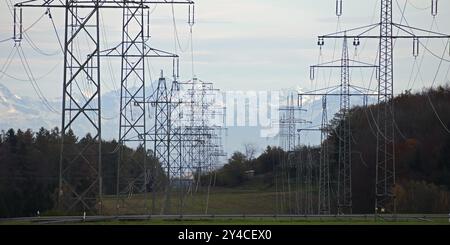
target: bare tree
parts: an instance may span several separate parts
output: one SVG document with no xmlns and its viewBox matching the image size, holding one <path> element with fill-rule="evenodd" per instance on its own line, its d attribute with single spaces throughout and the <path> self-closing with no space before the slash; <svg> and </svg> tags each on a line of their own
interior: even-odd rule
<svg viewBox="0 0 450 245">
<path fill-rule="evenodd" d="M 250 143 L 246 143 L 245 145 L 244 143 L 245 155 L 248 161 L 249 160 L 253 160 L 255 156 L 257 151 L 257 148 L 254 144 Z"/>
</svg>

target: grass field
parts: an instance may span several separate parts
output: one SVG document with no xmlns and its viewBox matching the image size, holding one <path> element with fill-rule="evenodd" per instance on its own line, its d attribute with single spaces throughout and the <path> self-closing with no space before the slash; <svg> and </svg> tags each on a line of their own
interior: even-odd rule
<svg viewBox="0 0 450 245">
<path fill-rule="evenodd" d="M 291 217 L 286 217 L 282 215 L 274 216 L 277 209 L 277 196 L 275 190 L 258 188 L 259 185 L 249 185 L 238 188 L 211 188 L 209 196 L 206 189 L 201 189 L 197 192 L 183 195 L 183 211 L 184 217 L 180 217 L 180 193 L 175 190 L 170 195 L 170 205 L 164 207 L 164 214 L 174 216 L 158 216 L 163 209 L 165 197 L 161 192 L 155 195 L 155 205 L 152 213 L 152 195 L 148 193 L 146 198 L 142 195 L 136 195 L 125 197 L 119 201 L 113 196 L 105 197 L 103 203 L 103 216 L 88 216 L 86 222 L 82 222 L 81 214 L 74 214 L 68 220 L 62 219 L 57 213 L 55 218 L 42 217 L 34 220 L 0 220 L 0 225 L 22 225 L 45 224 L 108 225 L 450 225 L 447 215 L 436 216 L 431 218 L 420 215 L 403 216 L 396 220 L 386 219 L 374 219 L 373 215 L 361 216 L 351 216 L 323 217 L 315 216 L 305 217 L 301 216 Z M 141 215 L 151 213 L 155 214 L 150 218 L 146 216 L 137 218 L 129 215 Z M 295 205 L 295 196 L 291 195 L 291 210 Z M 288 204 L 284 203 L 284 211 Z"/>
<path fill-rule="evenodd" d="M 276 193 L 272 190 L 267 191 L 243 189 L 235 189 L 215 188 L 211 190 L 209 195 L 207 195 L 207 190 L 191 194 L 184 194 L 182 206 L 183 213 L 188 214 L 214 214 L 218 215 L 225 214 L 274 214 L 276 209 Z M 143 195 L 136 195 L 130 198 L 123 198 L 118 203 L 115 197 L 104 198 L 104 208 L 103 212 L 106 214 L 117 214 L 116 208 L 119 203 L 120 214 L 140 214 L 145 213 L 152 209 L 152 197 L 149 193 L 146 203 Z M 179 210 L 181 206 L 180 201 L 180 194 L 174 191 L 170 196 L 170 205 L 165 207 L 164 214 L 180 214 Z M 155 213 L 158 213 L 163 209 L 164 195 L 160 192 L 155 199 Z"/>
<path fill-rule="evenodd" d="M 446 219 L 419 220 L 389 221 L 384 221 L 380 220 L 376 221 L 372 218 L 366 219 L 359 219 L 355 218 L 351 220 L 343 218 L 337 219 L 321 219 L 323 220 L 315 219 L 291 219 L 285 218 L 281 219 L 267 218 L 255 219 L 257 218 L 241 219 L 222 219 L 158 219 L 134 221 L 130 220 L 91 221 L 83 222 L 79 221 L 75 222 L 59 222 L 55 223 L 24 221 L 14 221 L 0 222 L 0 225 L 34 225 L 49 224 L 68 225 L 66 224 L 75 225 L 450 225 L 450 222 Z"/>
<path fill-rule="evenodd" d="M 290 202 L 284 202 L 282 208 L 279 201 L 277 205 L 277 193 L 274 186 L 269 187 L 263 183 L 263 178 L 255 178 L 251 181 L 248 181 L 241 186 L 233 188 L 212 187 L 209 189 L 206 187 L 201 187 L 196 191 L 186 193 L 185 189 L 181 194 L 175 187 L 171 192 L 169 206 L 164 206 L 165 198 L 163 193 L 157 193 L 154 198 L 150 192 L 146 198 L 141 194 L 122 198 L 118 203 L 115 196 L 106 197 L 103 202 L 104 206 L 103 213 L 113 215 L 118 214 L 137 214 L 148 213 L 153 209 L 152 213 L 159 214 L 164 210 L 164 214 L 192 214 L 201 215 L 206 214 L 225 215 L 229 214 L 262 215 L 272 215 L 283 210 L 287 213 L 295 209 L 296 201 L 294 191 L 289 195 L 285 193 L 285 200 L 290 200 Z M 278 199 L 283 194 L 278 191 Z M 153 208 L 153 198 L 155 199 Z M 182 206 L 182 212 L 179 211 Z"/>
</svg>

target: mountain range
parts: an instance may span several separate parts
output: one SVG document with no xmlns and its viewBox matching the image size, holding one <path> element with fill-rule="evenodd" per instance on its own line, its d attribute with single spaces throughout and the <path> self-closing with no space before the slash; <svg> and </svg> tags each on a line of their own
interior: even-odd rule
<svg viewBox="0 0 450 245">
<path fill-rule="evenodd" d="M 48 100 L 49 107 L 43 103 L 40 99 L 22 96 L 13 93 L 4 85 L 0 83 L 0 130 L 6 130 L 10 128 L 19 129 L 31 129 L 36 131 L 41 127 L 48 128 L 61 127 L 61 113 L 50 111 L 49 106 L 59 111 L 61 107 L 61 98 L 55 98 Z M 260 138 L 261 127 L 256 127 L 229 127 L 226 132 L 226 136 L 223 140 L 225 151 L 230 154 L 238 150 L 243 151 L 245 144 L 251 144 L 260 152 L 264 150 L 267 145 L 278 145 L 279 141 L 279 137 L 269 138 Z M 111 91 L 102 95 L 102 135 L 105 140 L 117 139 L 118 131 L 118 123 L 119 91 Z M 303 126 L 307 127 L 317 127 L 321 124 L 322 116 L 322 103 L 321 98 L 317 98 L 308 102 L 303 106 L 309 110 L 304 113 L 306 120 L 312 123 Z M 312 145 L 318 144 L 320 140 L 320 133 L 305 133 L 302 139 L 302 143 Z M 328 102 L 328 118 L 331 119 L 338 110 L 339 104 L 337 100 Z"/>
</svg>

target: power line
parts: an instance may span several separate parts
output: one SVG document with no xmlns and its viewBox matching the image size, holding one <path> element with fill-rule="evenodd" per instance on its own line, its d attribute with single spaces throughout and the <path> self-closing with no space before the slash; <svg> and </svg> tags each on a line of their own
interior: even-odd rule
<svg viewBox="0 0 450 245">
<path fill-rule="evenodd" d="M 428 93 L 427 96 L 427 97 L 431 107 L 435 115 L 446 132 L 450 134 L 450 131 L 446 124 L 443 121 L 437 111 Z M 440 71 L 443 61 L 444 61 L 443 56 L 445 56 L 446 52 L 446 49 L 449 47 L 448 42 L 445 48 L 436 71 L 435 75 L 433 79 L 432 86 L 433 87 L 437 80 L 438 75 Z"/>
<path fill-rule="evenodd" d="M 0 40 L 0 43 L 6 42 L 14 39 L 12 38 L 5 38 L 7 39 Z"/>
<path fill-rule="evenodd" d="M 408 0 L 404 1 L 414 8 L 420 10 L 424 10 L 431 9 L 431 5 L 427 5 L 424 7 L 418 6 L 415 4 L 411 2 L 413 1 Z"/>
<path fill-rule="evenodd" d="M 19 56 L 25 72 L 28 77 L 31 84 L 36 94 L 41 101 L 48 110 L 54 113 L 60 113 L 54 108 L 53 108 L 46 98 L 35 79 L 24 52 L 20 45 L 18 46 L 17 47 Z"/>
<path fill-rule="evenodd" d="M 174 5 L 172 2 L 171 6 L 172 18 L 172 22 L 174 30 L 175 46 L 176 47 L 178 46 L 181 52 L 184 53 L 186 52 L 189 47 L 190 44 L 188 42 L 187 44 L 183 49 L 183 46 L 181 44 L 178 32 L 178 30 L 176 22 L 175 13 Z M 176 50 L 175 48 L 175 53 L 177 53 Z"/>
<path fill-rule="evenodd" d="M 49 71 L 40 76 L 35 77 L 35 81 L 39 81 L 47 77 L 51 74 L 57 69 L 60 64 L 61 63 L 57 63 L 56 65 L 52 67 Z M 0 73 L 1 73 L 5 76 L 9 78 L 13 79 L 17 81 L 27 82 L 32 81 L 28 78 L 21 78 L 10 74 L 5 71 L 1 71 L 0 69 Z M 1 76 L 0 78 L 1 80 Z"/>
<path fill-rule="evenodd" d="M 450 53 L 449 41 L 446 42 L 445 45 L 442 56 L 439 56 L 433 52 L 428 48 L 428 43 L 430 39 L 428 38 L 426 43 L 425 44 L 419 40 L 419 43 L 426 51 L 439 60 L 439 64 L 435 73 L 431 87 L 432 88 L 433 88 L 435 84 L 443 62 L 450 62 L 450 60 L 444 58 L 448 48 Z M 440 123 L 444 130 L 448 133 L 450 133 L 449 129 L 442 120 L 441 117 L 437 111 L 435 106 L 431 99 L 429 94 L 427 92 L 426 94 L 427 98 L 431 108 L 434 114 Z M 418 68 L 418 70 L 416 74 L 416 79 L 413 81 L 416 81 L 418 76 L 420 76 L 423 84 L 423 79 L 420 70 L 421 70 L 425 54 L 423 54 L 421 59 L 420 64 L 417 68 Z M 435 23 L 437 27 L 436 18 L 433 18 L 430 30 L 432 30 Z M 406 23 L 409 25 L 408 22 L 405 17 L 403 17 Z M 398 131 L 401 133 L 400 131 L 397 126 Z M 396 0 L 397 4 L 398 6 L 398 1 Z M 449 70 L 450 72 L 450 68 L 449 66 Z M 394 120 L 395 126 L 396 124 Z M 414 70 L 414 65 L 413 68 Z"/>
<path fill-rule="evenodd" d="M 13 58 L 16 53 L 17 49 L 14 48 L 10 50 L 10 53 L 9 53 L 5 62 L 0 69 L 0 72 L 4 75 L 5 75 L 9 67 L 12 62 Z M 0 75 L 0 80 L 4 77 Z"/>
</svg>

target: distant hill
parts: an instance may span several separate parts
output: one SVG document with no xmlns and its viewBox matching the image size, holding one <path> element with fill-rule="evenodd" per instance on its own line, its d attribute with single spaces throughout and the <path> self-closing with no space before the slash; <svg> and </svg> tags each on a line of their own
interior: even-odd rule
<svg viewBox="0 0 450 245">
<path fill-rule="evenodd" d="M 396 185 L 395 189 L 398 211 L 410 213 L 447 213 L 450 205 L 450 89 L 445 86 L 413 94 L 406 92 L 398 96 L 394 100 L 395 122 L 396 126 L 395 135 Z M 352 132 L 352 167 L 353 213 L 373 213 L 375 184 L 376 146 L 376 133 L 377 127 L 375 121 L 379 105 L 371 105 L 367 107 L 358 106 L 352 109 L 349 117 L 344 119 L 350 121 Z M 250 180 L 246 177 L 246 173 L 251 170 L 258 176 L 265 179 L 257 188 L 265 188 L 269 190 L 275 187 L 273 169 L 280 169 L 281 159 L 285 154 L 283 150 L 273 147 L 268 147 L 264 153 L 255 159 L 247 159 L 245 155 L 237 151 L 225 166 L 217 171 L 217 184 L 226 187 L 238 187 L 247 186 Z M 332 192 L 336 194 L 337 169 L 338 155 L 337 148 L 338 142 L 337 129 L 342 122 L 334 118 L 331 127 L 335 129 L 327 139 L 330 143 L 330 161 Z M 313 166 L 313 176 L 317 176 L 320 148 L 314 148 L 302 147 L 297 150 L 299 158 L 294 162 L 304 162 L 308 151 L 316 152 L 312 155 Z M 295 183 L 295 166 L 290 168 L 290 182 Z M 337 203 L 332 199 L 333 204 Z"/>
<path fill-rule="evenodd" d="M 447 212 L 450 206 L 448 191 L 450 186 L 450 87 L 438 87 L 440 88 L 426 90 L 414 94 L 406 92 L 394 98 L 395 124 L 395 140 L 396 144 L 395 151 L 397 188 L 396 186 L 397 201 L 399 210 L 406 210 L 410 212 L 443 211 Z M 355 212 L 371 212 L 374 201 L 375 180 L 376 134 L 377 127 L 375 120 L 379 106 L 373 105 L 368 107 L 357 107 L 353 109 L 349 118 L 351 124 L 353 141 L 352 146 L 352 157 L 353 203 Z M 337 138 L 334 133 L 329 139 L 336 144 Z"/>
</svg>

